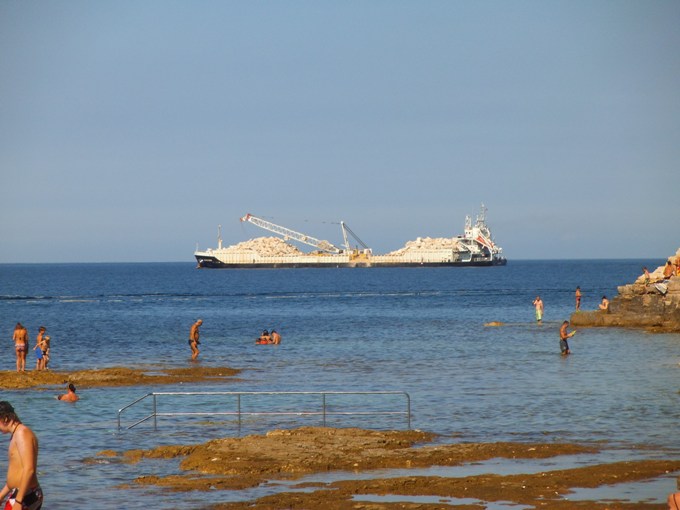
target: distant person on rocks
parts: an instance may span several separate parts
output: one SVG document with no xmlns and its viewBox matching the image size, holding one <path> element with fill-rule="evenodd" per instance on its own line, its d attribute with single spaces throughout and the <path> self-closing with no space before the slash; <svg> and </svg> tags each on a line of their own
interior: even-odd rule
<svg viewBox="0 0 680 510">
<path fill-rule="evenodd" d="M 28 334 L 26 328 L 21 323 L 17 323 L 14 330 L 13 338 L 16 356 L 16 368 L 17 372 L 25 371 L 26 352 L 28 347 Z"/>
<path fill-rule="evenodd" d="M 673 276 L 675 272 L 675 267 L 674 269 L 673 265 L 670 260 L 668 260 L 665 267 L 664 266 L 663 276 L 664 280 L 668 280 Z"/>
<path fill-rule="evenodd" d="M 79 400 L 79 396 L 76 394 L 76 390 L 75 386 L 70 382 L 67 387 L 67 393 L 62 395 L 57 396 L 57 400 L 68 402 L 75 402 Z"/>
<path fill-rule="evenodd" d="M 542 323 L 542 319 L 544 310 L 544 306 L 543 302 L 540 297 L 541 296 L 537 296 L 535 300 L 534 299 L 533 304 L 535 307 L 535 315 L 537 323 Z"/>
<path fill-rule="evenodd" d="M 45 361 L 44 354 L 45 348 L 44 341 L 44 337 L 46 330 L 45 326 L 40 326 L 38 334 L 36 338 L 36 344 L 33 349 L 36 355 L 36 370 L 43 370 L 45 367 Z"/>
<path fill-rule="evenodd" d="M 606 296 L 602 296 L 602 299 L 600 304 L 599 305 L 599 309 L 603 311 L 604 312 L 608 312 L 609 310 L 609 301 Z"/>
<path fill-rule="evenodd" d="M 203 322 L 200 318 L 192 325 L 190 331 L 189 344 L 191 348 L 192 353 L 191 357 L 194 361 L 200 353 L 198 346 L 200 343 L 199 336 L 200 338 L 200 333 L 199 329 Z"/>
<path fill-rule="evenodd" d="M 272 330 L 271 333 L 270 338 L 271 336 L 271 343 L 276 345 L 280 344 L 281 340 L 281 336 L 276 330 Z"/>
<path fill-rule="evenodd" d="M 44 364 L 43 368 L 48 371 L 48 366 L 50 359 L 50 346 L 51 338 L 48 334 L 43 337 L 43 346 L 44 344 L 43 350 Z"/>
<path fill-rule="evenodd" d="M 562 355 L 569 355 L 570 351 L 567 339 L 573 337 L 576 331 L 568 332 L 569 321 L 565 320 L 562 325 L 559 332 L 560 338 L 560 349 Z"/>
<path fill-rule="evenodd" d="M 643 272 L 644 280 L 645 285 L 649 285 L 651 282 L 651 276 L 647 267 L 646 266 L 642 268 Z"/>
<path fill-rule="evenodd" d="M 580 286 L 576 286 L 575 297 L 575 307 L 576 311 L 579 311 L 580 309 L 582 295 L 581 293 Z"/>
<path fill-rule="evenodd" d="M 33 431 L 22 423 L 11 404 L 5 401 L 0 401 L 0 431 L 4 434 L 10 434 L 6 483 L 0 491 L 0 501 L 8 498 L 3 508 L 13 510 L 38 510 L 42 507 L 43 499 L 43 493 L 37 478 L 38 440 Z"/>
</svg>

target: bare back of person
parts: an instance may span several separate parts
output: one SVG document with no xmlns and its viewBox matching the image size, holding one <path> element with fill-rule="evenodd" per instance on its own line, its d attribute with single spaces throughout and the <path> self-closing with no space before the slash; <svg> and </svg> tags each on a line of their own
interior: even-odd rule
<svg viewBox="0 0 680 510">
<path fill-rule="evenodd" d="M 28 333 L 25 327 L 19 324 L 15 329 L 13 337 L 16 355 L 16 365 L 17 371 L 25 371 L 25 366 L 26 352 L 28 348 Z"/>
<path fill-rule="evenodd" d="M 76 390 L 75 386 L 70 382 L 67 387 L 67 393 L 62 395 L 57 396 L 57 400 L 68 402 L 75 402 L 79 400 L 79 396 L 76 394 Z"/>
</svg>

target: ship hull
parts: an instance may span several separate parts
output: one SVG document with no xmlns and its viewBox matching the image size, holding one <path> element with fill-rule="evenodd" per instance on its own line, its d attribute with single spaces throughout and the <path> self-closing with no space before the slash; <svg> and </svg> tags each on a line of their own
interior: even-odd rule
<svg viewBox="0 0 680 510">
<path fill-rule="evenodd" d="M 504 266 L 508 261 L 504 258 L 495 258 L 491 260 L 483 258 L 460 261 L 439 261 L 416 262 L 400 261 L 390 262 L 368 261 L 348 261 L 344 262 L 330 261 L 326 262 L 318 261 L 304 261 L 306 260 L 283 262 L 223 262 L 216 258 L 196 255 L 197 267 L 201 269 L 287 269 L 310 268 L 355 268 L 359 267 L 368 268 L 391 267 L 475 267 Z"/>
</svg>

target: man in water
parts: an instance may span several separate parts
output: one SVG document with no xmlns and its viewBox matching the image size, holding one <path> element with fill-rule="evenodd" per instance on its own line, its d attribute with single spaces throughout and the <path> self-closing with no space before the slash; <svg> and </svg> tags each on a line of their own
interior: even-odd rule
<svg viewBox="0 0 680 510">
<path fill-rule="evenodd" d="M 0 501 L 8 497 L 4 509 L 19 510 L 39 510 L 42 506 L 43 494 L 38 481 L 37 474 L 38 441 L 32 430 L 21 422 L 10 403 L 5 401 L 0 401 L 0 431 L 4 434 L 10 434 L 10 440 L 8 454 L 9 459 L 6 484 L 0 491 Z"/>
<path fill-rule="evenodd" d="M 200 335 L 199 329 L 203 322 L 200 318 L 192 326 L 190 330 L 189 344 L 191 348 L 192 354 L 191 358 L 194 360 L 196 359 L 200 352 L 198 346 L 200 343 L 199 339 Z"/>
<path fill-rule="evenodd" d="M 535 314 L 537 323 L 542 323 L 542 318 L 544 309 L 544 305 L 542 300 L 541 300 L 540 296 L 537 296 L 535 300 L 534 299 L 533 304 L 535 307 Z"/>
<path fill-rule="evenodd" d="M 69 402 L 75 402 L 79 400 L 79 396 L 76 394 L 76 390 L 75 386 L 70 382 L 67 387 L 67 394 L 57 396 L 57 399 L 62 401 Z"/>
<path fill-rule="evenodd" d="M 569 355 L 570 351 L 567 339 L 572 337 L 575 333 L 575 331 L 569 332 L 567 330 L 570 322 L 565 320 L 562 325 L 559 332 L 560 336 L 560 348 L 562 355 Z"/>
<path fill-rule="evenodd" d="M 580 286 L 576 286 L 575 297 L 575 301 L 576 299 L 575 307 L 576 311 L 580 311 L 581 299 L 582 295 L 581 293 Z"/>
<path fill-rule="evenodd" d="M 272 330 L 270 337 L 271 339 L 271 343 L 274 344 L 280 344 L 281 338 L 280 334 L 275 330 Z"/>
</svg>

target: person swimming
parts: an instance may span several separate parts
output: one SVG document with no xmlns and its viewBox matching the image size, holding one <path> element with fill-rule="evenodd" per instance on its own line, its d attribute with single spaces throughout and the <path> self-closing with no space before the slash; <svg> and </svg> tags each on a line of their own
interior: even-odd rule
<svg viewBox="0 0 680 510">
<path fill-rule="evenodd" d="M 268 344 L 272 343 L 272 338 L 267 329 L 264 329 L 260 337 L 256 340 L 256 344 Z"/>
<path fill-rule="evenodd" d="M 75 402 L 79 400 L 79 396 L 76 394 L 76 390 L 75 386 L 70 382 L 67 387 L 67 393 L 62 395 L 57 395 L 57 400 L 69 402 Z"/>
</svg>

